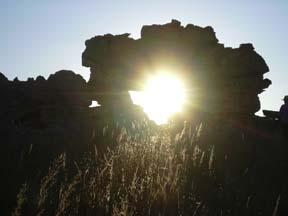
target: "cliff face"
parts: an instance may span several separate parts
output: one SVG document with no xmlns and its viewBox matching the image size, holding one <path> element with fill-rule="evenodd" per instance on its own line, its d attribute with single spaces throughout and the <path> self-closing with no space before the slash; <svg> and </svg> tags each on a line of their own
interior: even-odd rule
<svg viewBox="0 0 288 216">
<path fill-rule="evenodd" d="M 94 37 L 86 41 L 86 48 L 82 55 L 82 62 L 83 66 L 90 67 L 91 75 L 89 82 L 98 92 L 107 92 L 105 99 L 100 95 L 95 98 L 101 104 L 115 103 L 112 101 L 127 100 L 127 91 L 141 89 L 141 82 L 147 74 L 154 73 L 159 69 L 167 69 L 182 77 L 186 85 L 191 92 L 190 98 L 192 106 L 188 110 L 196 108 L 205 111 L 215 113 L 226 113 L 246 115 L 252 115 L 260 109 L 260 104 L 258 95 L 272 83 L 269 79 L 264 79 L 263 75 L 269 71 L 269 69 L 263 58 L 255 51 L 252 44 L 241 44 L 239 48 L 231 49 L 218 42 L 212 27 L 207 27 L 203 28 L 190 24 L 184 27 L 176 19 L 171 22 L 163 25 L 157 25 L 143 26 L 140 39 L 135 40 L 129 37 L 129 34 L 115 35 L 108 34 Z M 114 92 L 122 92 L 121 97 Z"/>
</svg>

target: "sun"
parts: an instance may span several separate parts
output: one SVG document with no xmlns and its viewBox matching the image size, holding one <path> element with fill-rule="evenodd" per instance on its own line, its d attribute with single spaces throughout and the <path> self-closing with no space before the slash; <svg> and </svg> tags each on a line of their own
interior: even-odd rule
<svg viewBox="0 0 288 216">
<path fill-rule="evenodd" d="M 145 86 L 143 91 L 129 91 L 133 103 L 141 106 L 150 119 L 154 121 L 158 124 L 163 124 L 167 123 L 168 119 L 174 114 L 181 111 L 183 106 L 185 102 L 186 95 L 185 94 L 185 90 L 181 81 L 181 80 L 171 74 L 165 73 L 160 73 L 162 74 L 157 74 L 151 77 L 146 81 Z"/>
</svg>

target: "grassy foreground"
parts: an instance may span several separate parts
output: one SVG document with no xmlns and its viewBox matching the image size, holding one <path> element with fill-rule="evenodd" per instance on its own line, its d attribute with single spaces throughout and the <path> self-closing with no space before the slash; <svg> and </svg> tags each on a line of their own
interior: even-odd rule
<svg viewBox="0 0 288 216">
<path fill-rule="evenodd" d="M 40 188 L 36 188 L 28 182 L 22 185 L 17 197 L 17 205 L 13 213 L 15 215 L 142 215 L 274 215 L 285 215 L 287 198 L 286 163 L 286 155 L 282 145 L 257 135 L 248 130 L 227 124 L 215 125 L 210 123 L 184 124 L 177 130 L 170 125 L 159 128 L 139 127 L 132 122 L 129 127 L 120 124 L 104 127 L 95 138 L 95 142 L 91 145 L 80 161 L 70 160 L 66 153 L 61 154 L 52 163 L 46 176 L 42 178 Z M 275 146 L 271 146 L 271 141 Z"/>
</svg>

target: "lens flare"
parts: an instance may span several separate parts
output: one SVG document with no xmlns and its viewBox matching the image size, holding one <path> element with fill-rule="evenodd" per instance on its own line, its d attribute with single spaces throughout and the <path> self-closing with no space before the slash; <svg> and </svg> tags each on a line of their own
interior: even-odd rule
<svg viewBox="0 0 288 216">
<path fill-rule="evenodd" d="M 158 124 L 163 124 L 167 123 L 168 119 L 174 114 L 181 111 L 185 101 L 185 91 L 181 81 L 174 76 L 170 74 L 157 74 L 149 79 L 146 83 L 143 91 L 137 91 L 139 92 L 131 91 L 129 92 L 132 100 L 134 104 L 140 105 L 151 120 L 154 120 Z"/>
</svg>

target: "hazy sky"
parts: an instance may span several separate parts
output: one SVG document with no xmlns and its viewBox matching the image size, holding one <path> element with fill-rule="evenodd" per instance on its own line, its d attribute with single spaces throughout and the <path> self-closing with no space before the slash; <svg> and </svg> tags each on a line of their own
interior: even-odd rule
<svg viewBox="0 0 288 216">
<path fill-rule="evenodd" d="M 261 97 L 262 109 L 279 109 L 283 96 L 288 93 L 288 75 L 287 71 L 288 61 L 288 0 L 209 0 L 188 1 L 183 0 L 167 1 L 145 0 L 140 1 L 134 0 L 128 1 L 120 0 L 116 1 L 80 0 L 76 1 L 70 0 L 49 0 L 45 1 L 37 0 L 0 0 L 0 71 L 10 79 L 17 77 L 21 80 L 42 75 L 46 77 L 60 69 L 69 69 L 81 74 L 88 80 L 89 70 L 81 66 L 81 54 L 85 47 L 84 41 L 95 35 L 109 33 L 117 34 L 129 32 L 134 39 L 139 37 L 142 24 L 163 24 L 169 22 L 172 18 L 181 21 L 184 25 L 191 23 L 201 26 L 211 25 L 214 29 L 219 40 L 227 46 L 238 47 L 240 43 L 252 42 L 257 52 L 263 56 L 270 68 L 270 72 L 265 76 L 272 80 L 272 85 Z"/>
</svg>

